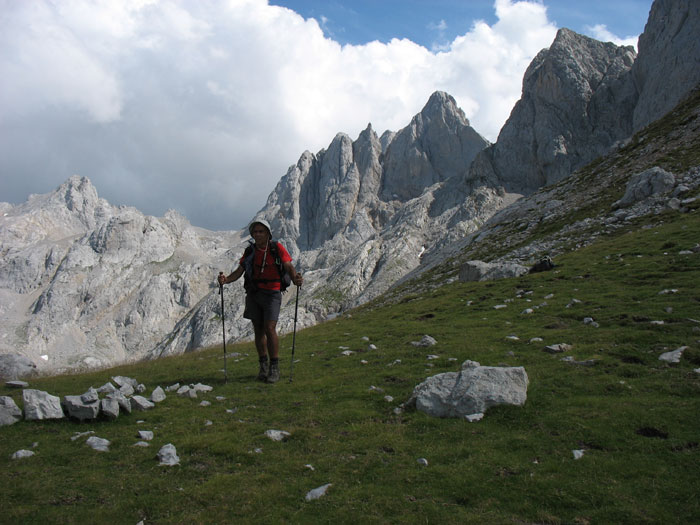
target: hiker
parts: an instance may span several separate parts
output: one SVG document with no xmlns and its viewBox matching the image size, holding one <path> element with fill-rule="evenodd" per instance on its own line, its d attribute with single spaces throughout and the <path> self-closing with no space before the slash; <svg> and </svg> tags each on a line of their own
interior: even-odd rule
<svg viewBox="0 0 700 525">
<path fill-rule="evenodd" d="M 251 320 L 255 335 L 255 343 L 259 359 L 259 372 L 256 380 L 274 383 L 280 379 L 279 362 L 279 341 L 276 327 L 281 305 L 281 292 L 289 283 L 284 280 L 288 277 L 298 288 L 303 282 L 302 275 L 296 272 L 290 255 L 281 243 L 273 241 L 269 223 L 262 219 L 256 219 L 249 225 L 249 231 L 254 241 L 246 249 L 237 269 L 227 276 L 220 272 L 217 281 L 221 285 L 233 282 L 244 276 L 246 295 L 244 318 Z"/>
</svg>

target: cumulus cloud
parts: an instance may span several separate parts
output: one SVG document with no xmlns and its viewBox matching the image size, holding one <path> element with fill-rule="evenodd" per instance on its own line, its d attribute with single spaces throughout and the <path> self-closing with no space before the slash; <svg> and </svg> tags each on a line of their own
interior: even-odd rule
<svg viewBox="0 0 700 525">
<path fill-rule="evenodd" d="M 315 19 L 305 20 L 288 9 L 268 5 L 266 0 L 237 0 L 185 3 L 173 0 L 137 0 L 114 2 L 32 0 L 28 2 L 3 1 L 0 22 L 0 136 L 0 174 L 3 190 L 0 200 L 19 203 L 30 193 L 47 193 L 73 174 L 89 177 L 110 203 L 132 205 L 149 214 L 162 215 L 169 207 L 179 210 L 194 224 L 214 229 L 240 228 L 264 205 L 267 195 L 304 150 L 315 152 L 328 145 L 337 132 L 345 132 L 355 139 L 370 121 L 377 132 L 401 129 L 423 107 L 432 92 L 442 89 L 455 97 L 477 131 L 493 142 L 520 94 L 522 75 L 535 54 L 552 43 L 556 30 L 539 2 L 495 0 L 496 23 L 477 22 L 440 51 L 431 51 L 406 39 L 342 46 L 326 36 Z"/>
<path fill-rule="evenodd" d="M 636 36 L 619 37 L 608 30 L 606 25 L 602 24 L 595 25 L 586 27 L 587 33 L 596 39 L 605 42 L 611 42 L 619 46 L 632 46 L 636 49 L 638 41 L 638 35 Z"/>
</svg>

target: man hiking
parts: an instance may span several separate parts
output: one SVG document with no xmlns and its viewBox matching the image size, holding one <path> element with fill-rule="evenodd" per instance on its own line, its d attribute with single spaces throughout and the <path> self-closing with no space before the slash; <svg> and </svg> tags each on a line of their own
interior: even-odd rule
<svg viewBox="0 0 700 525">
<path fill-rule="evenodd" d="M 245 280 L 246 298 L 244 318 L 251 320 L 254 330 L 256 347 L 259 359 L 259 372 L 256 380 L 274 383 L 280 380 L 279 361 L 279 341 L 276 329 L 281 305 L 281 290 L 286 289 L 285 276 L 290 277 L 292 282 L 299 287 L 303 282 L 302 275 L 296 272 L 290 255 L 281 243 L 273 241 L 269 223 L 262 219 L 255 219 L 248 228 L 254 242 L 246 249 L 237 269 L 227 276 L 220 272 L 217 281 L 221 285 L 233 282 L 244 276 Z"/>
</svg>

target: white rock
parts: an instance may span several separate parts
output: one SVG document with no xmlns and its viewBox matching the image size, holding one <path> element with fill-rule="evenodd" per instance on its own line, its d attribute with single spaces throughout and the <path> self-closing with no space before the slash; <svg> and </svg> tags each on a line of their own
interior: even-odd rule
<svg viewBox="0 0 700 525">
<path fill-rule="evenodd" d="M 154 435 L 153 431 L 141 430 L 137 432 L 137 437 L 145 441 L 150 441 L 153 439 Z"/>
<path fill-rule="evenodd" d="M 169 443 L 162 447 L 157 454 L 157 458 L 159 459 L 160 465 L 167 466 L 174 466 L 179 464 L 180 460 L 177 454 L 176 447 Z"/>
<path fill-rule="evenodd" d="M 659 356 L 659 360 L 664 361 L 668 363 L 680 363 L 683 352 L 689 348 L 688 346 L 683 346 L 675 350 L 664 353 Z"/>
<path fill-rule="evenodd" d="M 332 485 L 331 483 L 326 484 L 311 490 L 306 494 L 305 498 L 306 502 L 318 499 L 325 495 L 328 490 Z"/>
<path fill-rule="evenodd" d="M 465 419 L 469 422 L 476 422 L 482 420 L 484 416 L 484 413 L 476 413 L 474 414 L 470 414 L 465 416 Z"/>
<path fill-rule="evenodd" d="M 582 458 L 584 454 L 585 451 L 582 449 L 577 449 L 579 450 L 574 450 L 572 451 L 574 459 L 577 460 Z"/>
<path fill-rule="evenodd" d="M 291 435 L 289 432 L 280 430 L 267 430 L 264 434 L 265 436 L 274 441 L 283 441 L 290 437 Z"/>
<path fill-rule="evenodd" d="M 21 459 L 33 456 L 36 454 L 32 451 L 22 449 L 17 451 L 11 455 L 11 459 Z"/>
<path fill-rule="evenodd" d="M 164 389 L 163 391 L 162 387 L 158 386 L 153 391 L 151 395 L 150 400 L 155 403 L 158 403 L 163 401 L 166 399 L 166 395 Z"/>
<path fill-rule="evenodd" d="M 111 443 L 109 440 L 95 436 L 91 436 L 86 440 L 86 444 L 92 448 L 97 451 L 105 452 L 109 452 L 109 447 Z"/>
<path fill-rule="evenodd" d="M 419 458 L 417 461 L 418 464 L 422 466 L 426 466 L 427 468 L 428 464 L 429 464 L 427 459 L 425 458 Z"/>
</svg>

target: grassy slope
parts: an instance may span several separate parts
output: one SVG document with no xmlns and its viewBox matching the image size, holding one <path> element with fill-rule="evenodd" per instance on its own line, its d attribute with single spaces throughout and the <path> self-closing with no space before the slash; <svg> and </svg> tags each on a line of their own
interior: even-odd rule
<svg viewBox="0 0 700 525">
<path fill-rule="evenodd" d="M 700 322 L 700 255 L 679 255 L 700 241 L 697 206 L 690 214 L 672 212 L 603 237 L 588 247 L 560 255 L 556 271 L 487 283 L 459 283 L 404 297 L 391 306 L 368 305 L 343 318 L 297 333 L 294 382 L 288 383 L 291 336 L 283 339 L 283 381 L 273 386 L 255 383 L 256 361 L 252 344 L 227 348 L 248 356 L 228 359 L 228 383 L 223 383 L 221 348 L 88 374 L 35 379 L 31 386 L 59 395 L 82 393 L 118 374 L 133 376 L 149 387 L 201 382 L 214 386 L 214 392 L 199 397 L 213 402 L 208 408 L 173 394 L 150 412 L 122 416 L 115 422 L 23 422 L 0 429 L 0 465 L 5 483 L 0 495 L 0 522 L 15 523 L 218 523 L 242 522 L 301 523 L 353 522 L 382 523 L 686 523 L 699 521 L 700 413 Z M 454 370 L 467 358 L 489 365 L 525 366 L 530 381 L 526 406 L 492 408 L 481 422 L 436 419 L 411 411 L 396 415 L 393 411 L 427 375 Z M 576 366 L 543 351 L 545 344 L 572 343 L 571 355 L 578 361 L 596 359 L 595 366 Z M 113 442 L 109 453 L 97 453 L 71 435 L 88 429 Z M 164 443 L 174 443 L 182 460 L 179 467 L 160 467 L 154 455 Z M 690 346 L 679 365 L 664 364 L 657 356 L 684 345 Z M 327 496 L 309 503 L 303 500 L 307 490 L 332 482 Z M 138 429 L 155 431 L 151 448 L 133 447 Z M 286 443 L 271 442 L 262 434 L 272 428 L 293 433 Z M 409 345 L 427 333 L 439 342 L 429 350 Z M 10 460 L 11 453 L 38 443 L 33 458 Z M 22 393 L 0 386 L 0 395 L 12 395 L 20 405 Z M 600 324 L 599 329 L 582 323 L 588 315 Z M 572 449 L 585 449 L 584 457 L 574 461 Z M 340 347 L 348 347 L 357 353 L 342 357 Z M 547 303 L 528 316 L 521 311 Z M 366 336 L 379 349 L 367 350 Z M 421 456 L 429 461 L 427 468 L 416 463 Z M 544 342 L 528 343 L 535 336 Z"/>
</svg>

